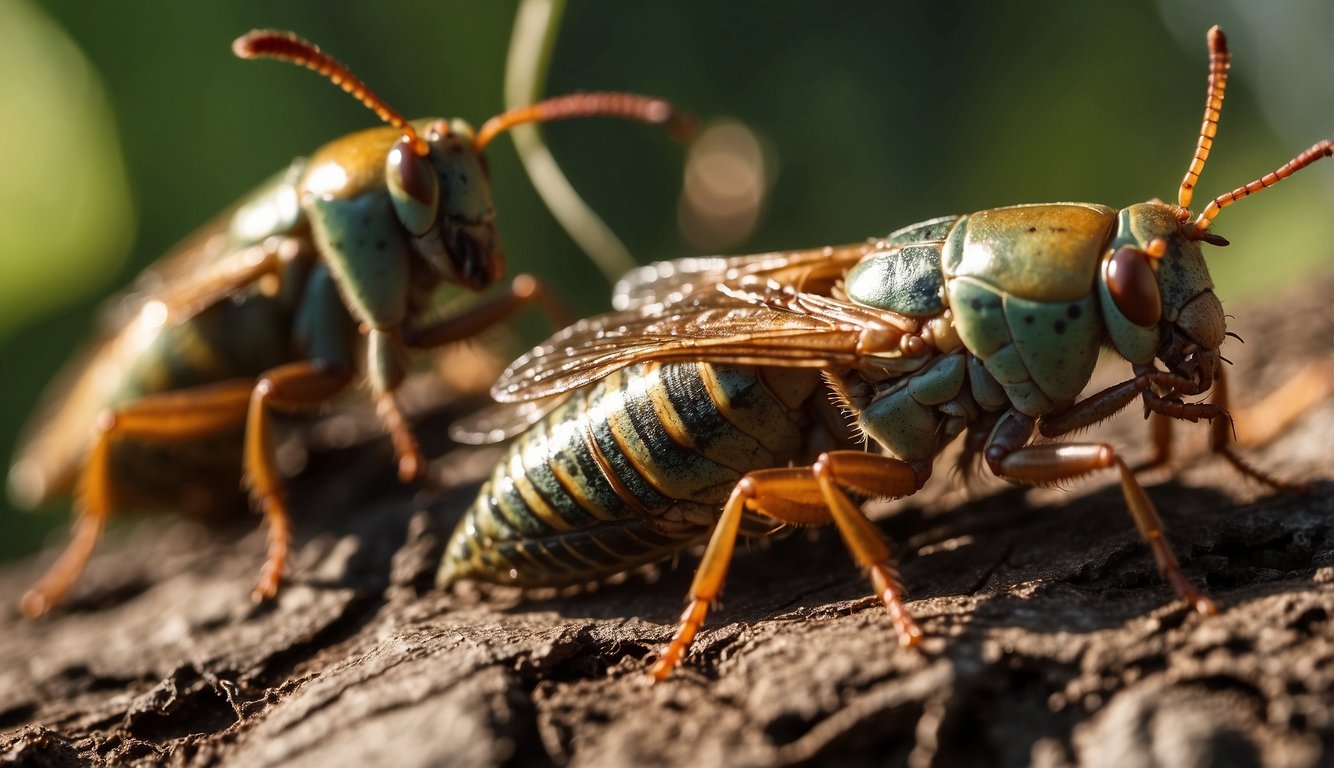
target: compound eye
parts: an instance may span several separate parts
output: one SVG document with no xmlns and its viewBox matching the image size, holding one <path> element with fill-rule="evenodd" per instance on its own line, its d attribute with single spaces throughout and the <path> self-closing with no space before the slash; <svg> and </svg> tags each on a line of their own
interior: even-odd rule
<svg viewBox="0 0 1334 768">
<path fill-rule="evenodd" d="M 405 138 L 399 140 L 389 152 L 386 162 L 386 179 L 395 210 L 404 227 L 413 235 L 420 236 L 429 231 L 436 221 L 440 194 L 438 176 L 429 156 L 425 157 L 416 154 L 410 141 Z"/>
<path fill-rule="evenodd" d="M 1120 248 L 1104 262 L 1104 278 L 1110 295 L 1118 311 L 1129 321 L 1140 327 L 1152 327 L 1158 324 L 1162 315 L 1162 302 L 1156 273 L 1151 264 L 1151 255 L 1142 250 L 1128 245 Z"/>
</svg>

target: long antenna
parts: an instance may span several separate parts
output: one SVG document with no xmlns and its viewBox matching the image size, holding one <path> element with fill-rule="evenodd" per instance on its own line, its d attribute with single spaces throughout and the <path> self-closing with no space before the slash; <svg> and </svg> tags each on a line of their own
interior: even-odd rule
<svg viewBox="0 0 1334 768">
<path fill-rule="evenodd" d="M 1204 117 L 1193 158 L 1179 188 L 1178 203 L 1181 208 L 1189 208 L 1197 180 L 1208 158 L 1216 134 L 1227 81 L 1227 74 L 1230 64 L 1230 56 L 1225 35 L 1219 26 L 1215 25 L 1207 33 L 1209 52 L 1209 71 Z"/>
<path fill-rule="evenodd" d="M 1209 156 L 1217 130 L 1230 64 L 1230 54 L 1225 36 L 1220 27 L 1216 25 L 1207 32 L 1209 52 L 1209 73 L 1204 117 L 1193 158 L 1179 189 L 1178 201 L 1183 218 L 1191 201 L 1196 183 Z M 1334 142 L 1328 139 L 1317 143 L 1274 171 L 1212 200 L 1193 222 L 1190 236 L 1196 239 L 1207 239 L 1214 236 L 1207 234 L 1208 227 L 1222 209 L 1249 195 L 1271 186 L 1323 157 L 1334 155 Z"/>
<path fill-rule="evenodd" d="M 600 116 L 614 117 L 654 124 L 668 124 L 674 135 L 683 136 L 687 129 L 686 121 L 669 102 L 656 98 L 626 92 L 584 92 L 550 98 L 531 105 L 513 108 L 488 120 L 480 129 L 475 140 L 475 149 L 480 151 L 500 133 L 521 124 Z"/>
<path fill-rule="evenodd" d="M 574 189 L 547 147 L 535 125 L 517 125 L 511 134 L 517 154 L 535 189 L 559 224 L 611 283 L 638 265 L 622 242 Z M 538 101 L 543 94 L 566 0 L 520 0 L 508 53 L 504 87 L 505 103 L 510 109 Z"/>
<path fill-rule="evenodd" d="M 327 78 L 377 114 L 381 120 L 402 131 L 418 156 L 425 157 L 429 152 L 429 146 L 418 134 L 414 127 L 399 113 L 390 107 L 344 65 L 322 51 L 319 47 L 289 31 L 275 30 L 254 30 L 236 39 L 232 47 L 234 54 L 243 59 L 266 57 L 285 61 L 308 68 Z"/>
<path fill-rule="evenodd" d="M 1274 171 L 1256 180 L 1242 186 L 1211 201 L 1194 222 L 1194 237 L 1201 237 L 1221 210 L 1247 196 L 1273 185 L 1321 158 L 1334 156 L 1334 141 L 1325 138 Z"/>
</svg>

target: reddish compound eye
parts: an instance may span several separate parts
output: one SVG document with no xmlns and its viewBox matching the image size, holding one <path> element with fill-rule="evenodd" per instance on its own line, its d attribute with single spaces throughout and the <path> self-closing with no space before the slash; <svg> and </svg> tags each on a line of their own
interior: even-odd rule
<svg viewBox="0 0 1334 768">
<path fill-rule="evenodd" d="M 1117 250 L 1104 264 L 1104 277 L 1110 295 L 1116 307 L 1126 319 L 1140 327 L 1153 327 L 1160 321 L 1162 314 L 1162 303 L 1156 274 L 1150 265 L 1150 255 L 1137 248 L 1126 246 Z"/>
<path fill-rule="evenodd" d="M 437 175 L 429 157 L 418 156 L 413 150 L 412 142 L 405 138 L 399 140 L 388 154 L 386 162 L 386 179 L 393 204 L 400 220 L 408 231 L 417 236 L 423 235 L 436 223 L 439 201 L 439 184 Z"/>
</svg>

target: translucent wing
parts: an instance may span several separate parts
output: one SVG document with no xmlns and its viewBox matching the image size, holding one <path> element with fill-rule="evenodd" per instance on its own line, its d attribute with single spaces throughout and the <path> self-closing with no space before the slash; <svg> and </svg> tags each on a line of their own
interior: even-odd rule
<svg viewBox="0 0 1334 768">
<path fill-rule="evenodd" d="M 615 287 L 612 302 L 616 310 L 630 310 L 654 304 L 674 303 L 699 290 L 711 291 L 718 284 L 735 286 L 747 279 L 769 279 L 802 291 L 826 295 L 843 274 L 867 254 L 886 247 L 882 241 L 868 241 L 854 244 L 730 257 L 695 257 L 654 263 L 629 272 Z"/>
<path fill-rule="evenodd" d="M 568 398 L 568 392 L 546 397 L 519 402 L 495 403 L 462 417 L 449 426 L 449 435 L 455 442 L 466 445 L 485 445 L 499 443 L 514 437 L 539 421 Z"/>
<path fill-rule="evenodd" d="M 798 291 L 772 280 L 742 279 L 737 287 L 719 286 L 710 291 L 694 291 L 675 302 L 645 306 L 580 321 L 560 332 L 510 365 L 491 391 L 500 402 L 520 402 L 550 396 L 587 385 L 626 365 L 646 361 L 691 361 L 807 368 L 844 368 L 858 366 L 869 357 L 899 357 L 902 339 L 918 331 L 919 322 L 895 313 L 864 307 L 826 296 Z"/>
</svg>

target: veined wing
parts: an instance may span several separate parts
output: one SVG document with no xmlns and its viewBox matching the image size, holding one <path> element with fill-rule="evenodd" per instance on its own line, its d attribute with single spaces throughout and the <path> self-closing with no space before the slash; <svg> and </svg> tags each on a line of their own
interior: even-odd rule
<svg viewBox="0 0 1334 768">
<path fill-rule="evenodd" d="M 735 285 L 748 278 L 770 279 L 802 291 L 827 294 L 844 273 L 866 255 L 885 246 L 879 240 L 853 244 L 729 257 L 693 257 L 654 263 L 631 271 L 620 280 L 614 289 L 612 303 L 617 310 L 630 310 L 654 304 L 674 303 L 697 291 L 710 291 L 718 284 Z"/>
<path fill-rule="evenodd" d="M 899 357 L 903 339 L 917 332 L 919 322 L 895 313 L 864 307 L 821 295 L 802 292 L 777 282 L 748 278 L 735 287 L 721 286 L 711 291 L 693 293 L 673 303 L 602 315 L 571 325 L 516 361 L 504 372 L 491 391 L 499 402 L 520 402 L 554 395 L 587 385 L 628 364 L 647 361 L 685 361 L 827 369 L 855 367 L 870 357 Z"/>
<path fill-rule="evenodd" d="M 568 391 L 545 397 L 517 402 L 494 403 L 462 417 L 449 426 L 449 435 L 455 442 L 465 445 L 488 445 L 502 442 L 518 435 L 539 421 L 567 399 Z"/>
</svg>

